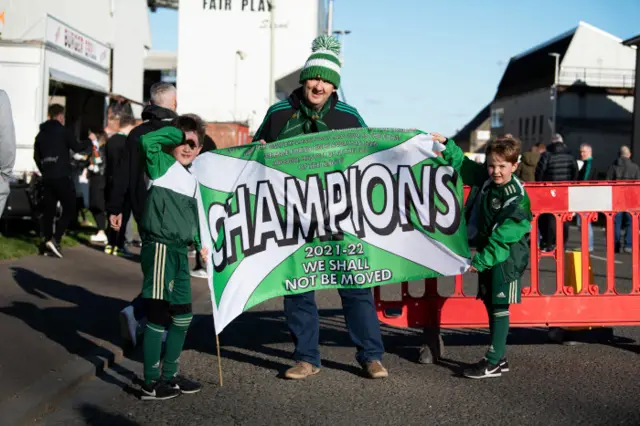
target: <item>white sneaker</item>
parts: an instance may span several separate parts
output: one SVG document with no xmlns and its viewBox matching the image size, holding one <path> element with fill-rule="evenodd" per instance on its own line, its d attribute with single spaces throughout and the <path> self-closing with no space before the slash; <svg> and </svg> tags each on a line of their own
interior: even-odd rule
<svg viewBox="0 0 640 426">
<path fill-rule="evenodd" d="M 198 269 L 191 271 L 190 275 L 192 276 L 190 277 L 206 279 L 208 278 L 207 270 L 203 268 L 202 269 Z"/>
<path fill-rule="evenodd" d="M 129 305 L 120 312 L 119 316 L 120 320 L 121 336 L 126 340 L 131 342 L 133 347 L 135 347 L 137 343 L 137 330 L 138 324 L 135 318 L 133 306 Z"/>
<path fill-rule="evenodd" d="M 90 241 L 93 243 L 107 243 L 108 239 L 104 231 L 100 231 L 96 234 L 90 237 Z"/>
</svg>

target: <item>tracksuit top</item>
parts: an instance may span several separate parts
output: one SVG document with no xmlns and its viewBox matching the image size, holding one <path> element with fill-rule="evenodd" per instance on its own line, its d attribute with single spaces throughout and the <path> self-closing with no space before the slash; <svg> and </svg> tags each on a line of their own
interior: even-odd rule
<svg viewBox="0 0 640 426">
<path fill-rule="evenodd" d="M 174 127 L 168 126 L 142 136 L 140 140 L 140 148 L 145 158 L 146 172 L 150 180 L 148 193 L 141 225 L 141 235 L 143 243 L 163 243 L 170 249 L 186 252 L 188 246 L 194 241 L 198 250 L 200 246 L 198 230 L 199 223 L 197 205 L 197 196 L 198 182 L 193 174 L 170 154 L 170 150 L 184 141 L 184 132 Z"/>
<path fill-rule="evenodd" d="M 529 263 L 529 237 L 532 217 L 529 198 L 520 180 L 514 174 L 509 182 L 499 186 L 489 178 L 486 167 L 468 159 L 454 141 L 448 140 L 442 157 L 453 166 L 463 179 L 463 183 L 472 189 L 465 205 L 465 215 L 468 223 L 477 230 L 477 234 L 472 237 L 476 244 L 477 252 L 471 264 L 480 272 L 491 270 L 495 282 L 508 282 L 519 279 Z"/>
</svg>

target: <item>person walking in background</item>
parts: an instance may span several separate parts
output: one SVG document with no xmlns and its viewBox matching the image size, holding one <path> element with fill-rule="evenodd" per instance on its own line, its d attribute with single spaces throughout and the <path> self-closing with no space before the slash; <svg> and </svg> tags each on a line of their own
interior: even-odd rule
<svg viewBox="0 0 640 426">
<path fill-rule="evenodd" d="M 88 227 L 92 225 L 87 219 L 85 209 L 89 209 L 89 186 L 87 172 L 87 167 L 89 166 L 92 143 L 87 148 L 77 152 L 70 152 L 71 159 L 70 160 L 72 180 L 74 184 L 76 200 L 75 204 L 76 212 L 73 216 L 68 228 L 77 230 L 83 227 Z M 94 133 L 90 131 L 88 139 L 92 142 L 97 139 Z M 79 222 L 79 216 L 81 219 Z"/>
<path fill-rule="evenodd" d="M 70 151 L 78 152 L 89 148 L 92 144 L 89 140 L 81 142 L 65 127 L 65 108 L 58 104 L 54 104 L 49 107 L 49 120 L 40 125 L 40 131 L 35 139 L 34 150 L 34 160 L 42 176 L 44 188 L 44 216 L 43 220 L 45 248 L 58 257 L 63 258 L 60 242 L 73 216 L 76 212 L 75 188 L 71 176 Z M 54 234 L 54 219 L 58 201 L 62 206 L 62 215 L 56 223 Z"/>
<path fill-rule="evenodd" d="M 535 181 L 541 182 L 573 181 L 577 179 L 578 175 L 578 166 L 576 160 L 571 154 L 561 135 L 555 134 L 546 152 L 541 155 L 535 170 Z M 544 251 L 554 251 L 556 243 L 556 221 L 555 216 L 548 214 L 540 215 L 539 221 L 541 233 L 541 249 Z M 568 238 L 569 228 L 569 222 L 563 222 L 563 237 L 565 249 Z"/>
<path fill-rule="evenodd" d="M 583 162 L 583 165 L 578 174 L 577 181 L 591 181 L 597 179 L 598 173 L 593 165 L 592 156 L 592 147 L 588 144 L 582 144 L 580 147 L 580 158 Z M 593 227 L 591 222 L 588 222 L 588 249 L 590 253 L 594 250 L 593 233 Z M 577 215 L 577 222 L 579 229 L 582 229 L 582 219 L 580 215 Z"/>
<path fill-rule="evenodd" d="M 106 218 L 105 195 L 106 187 L 105 164 L 105 145 L 107 137 L 105 133 L 97 132 L 95 140 L 92 140 L 92 151 L 89 160 L 89 164 L 87 168 L 87 176 L 89 183 L 89 208 L 95 220 L 98 232 L 90 237 L 91 243 L 106 243 L 107 237 L 105 232 L 106 226 Z"/>
<path fill-rule="evenodd" d="M 11 105 L 9 98 L 5 91 L 0 90 L 0 218 L 4 211 L 5 205 L 10 192 L 10 183 L 11 173 L 15 162 L 16 148 L 16 140 Z"/>
<path fill-rule="evenodd" d="M 609 168 L 606 175 L 606 180 L 640 180 L 640 167 L 631 160 L 631 152 L 628 146 L 621 146 L 619 153 L 619 157 Z M 622 250 L 626 253 L 631 253 L 632 249 L 632 226 L 631 215 L 627 212 L 621 212 L 615 215 L 614 227 L 615 251 L 620 253 L 621 249 L 621 233 L 623 220 L 626 220 L 625 233 L 625 239 L 624 246 Z"/>
<path fill-rule="evenodd" d="M 105 151 L 105 162 L 106 188 L 105 199 L 108 200 L 113 189 L 114 182 L 119 172 L 118 168 L 124 155 L 126 148 L 126 141 L 129 134 L 135 125 L 135 118 L 131 115 L 123 112 L 115 115 L 112 127 L 116 129 L 115 133 L 107 140 Z M 129 254 L 125 247 L 127 226 L 130 218 L 131 210 L 129 201 L 125 199 L 122 211 L 122 221 L 121 226 L 117 231 L 111 227 L 107 230 L 107 243 L 105 247 L 105 253 L 120 256 L 128 256 Z"/>
<path fill-rule="evenodd" d="M 542 153 L 546 151 L 546 148 L 542 142 L 531 147 L 530 151 L 523 153 L 521 159 L 520 163 L 515 173 L 520 180 L 524 182 L 531 182 L 535 181 L 535 171 L 539 160 Z"/>
</svg>

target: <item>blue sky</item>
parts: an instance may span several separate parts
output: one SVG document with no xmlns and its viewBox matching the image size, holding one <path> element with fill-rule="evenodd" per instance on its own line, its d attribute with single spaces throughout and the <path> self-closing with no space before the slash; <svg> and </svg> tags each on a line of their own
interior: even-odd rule
<svg viewBox="0 0 640 426">
<path fill-rule="evenodd" d="M 346 100 L 358 109 L 369 126 L 417 128 L 449 134 L 462 127 L 493 98 L 502 73 L 510 57 L 576 26 L 582 20 L 623 39 L 640 34 L 640 0 L 394 0 L 334 0 L 334 30 L 351 30 L 344 47 L 345 61 L 342 73 L 342 83 Z M 177 46 L 177 11 L 160 10 L 150 14 L 154 50 L 175 50 Z"/>
</svg>

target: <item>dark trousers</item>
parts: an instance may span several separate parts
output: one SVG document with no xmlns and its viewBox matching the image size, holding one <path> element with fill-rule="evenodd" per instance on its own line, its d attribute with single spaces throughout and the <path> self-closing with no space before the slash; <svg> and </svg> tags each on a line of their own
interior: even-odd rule
<svg viewBox="0 0 640 426">
<path fill-rule="evenodd" d="M 96 224 L 98 230 L 106 230 L 106 177 L 102 175 L 92 175 L 89 179 L 89 208 L 94 217 Z"/>
<path fill-rule="evenodd" d="M 194 272 L 196 270 L 205 269 L 205 264 L 204 264 L 199 252 L 197 252 L 195 258 L 195 262 L 196 264 L 194 268 Z"/>
<path fill-rule="evenodd" d="M 548 214 L 542 214 L 539 219 L 539 228 L 541 235 L 541 244 L 540 244 L 542 248 L 551 248 L 556 246 L 556 221 L 555 216 Z M 569 222 L 563 222 L 563 234 L 564 248 L 566 249 L 569 233 Z"/>
<path fill-rule="evenodd" d="M 141 292 L 132 300 L 131 305 L 134 311 L 134 316 L 137 321 L 141 321 L 147 317 L 147 304 L 142 296 L 142 292 Z M 125 215 L 125 210 L 123 210 L 123 226 L 121 226 L 121 230 L 125 230 L 122 232 L 126 232 L 126 226 L 124 221 Z M 138 225 L 141 223 L 141 217 L 137 217 L 134 213 L 134 219 Z M 126 208 L 131 212 L 129 204 Z"/>
<path fill-rule="evenodd" d="M 74 184 L 70 178 L 64 177 L 65 178 L 48 179 L 43 181 L 44 188 L 43 201 L 44 208 L 43 221 L 43 230 L 44 236 L 47 241 L 53 238 L 59 243 L 76 212 L 76 196 Z M 54 232 L 54 221 L 58 202 L 60 202 L 62 209 L 62 214 L 55 226 L 55 235 Z"/>
<path fill-rule="evenodd" d="M 357 350 L 356 359 L 361 364 L 376 360 L 381 360 L 384 349 L 372 293 L 370 289 L 338 289 L 339 294 L 342 300 L 343 309 L 348 332 Z M 294 360 L 299 361 L 304 361 L 320 367 L 319 340 L 319 318 L 318 311 L 315 301 L 315 291 L 300 294 L 284 296 L 284 311 L 287 319 L 287 323 L 295 344 Z"/>
<path fill-rule="evenodd" d="M 130 207 L 127 203 L 122 210 L 122 221 L 120 229 L 116 231 L 110 227 L 107 232 L 108 241 L 108 245 L 122 249 L 124 247 L 126 240 L 126 235 L 127 225 L 131 215 L 131 211 Z"/>
<path fill-rule="evenodd" d="M 632 220 L 631 215 L 627 212 L 623 212 L 616 214 L 614 220 L 614 240 L 615 248 L 618 249 L 621 247 L 621 237 L 623 218 L 626 223 L 625 231 L 625 235 L 624 248 L 630 249 L 632 245 Z"/>
</svg>

